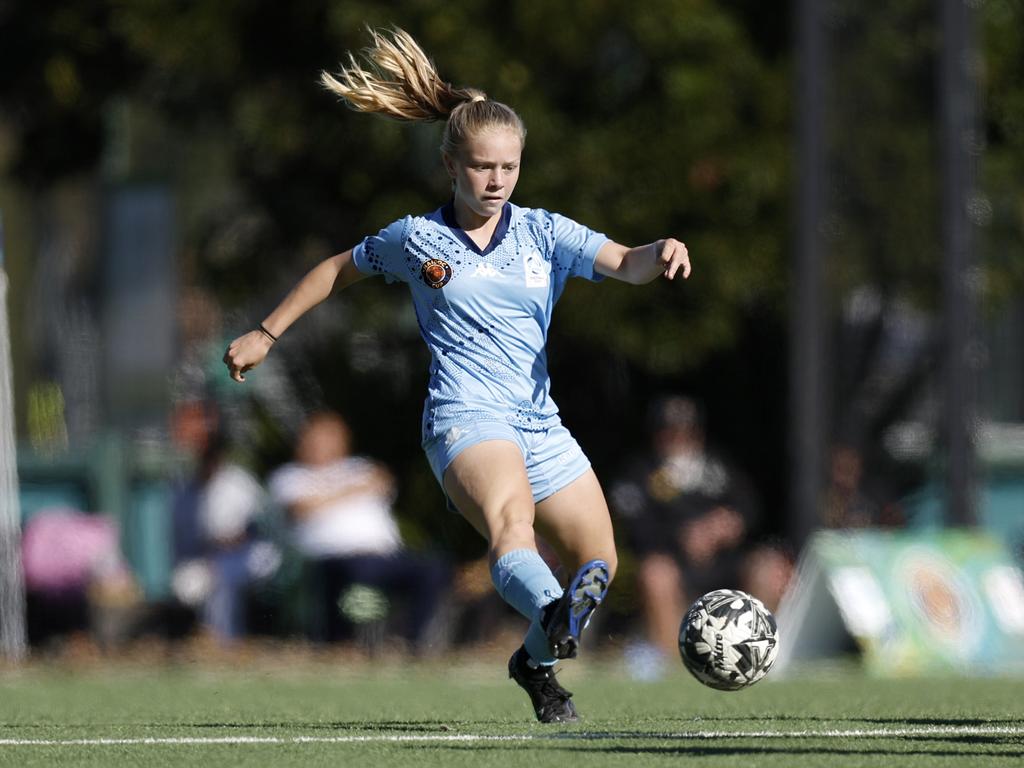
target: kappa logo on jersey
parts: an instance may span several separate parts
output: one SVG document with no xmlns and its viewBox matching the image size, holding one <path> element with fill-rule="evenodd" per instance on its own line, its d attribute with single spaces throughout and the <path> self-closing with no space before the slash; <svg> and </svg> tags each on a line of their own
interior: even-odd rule
<svg viewBox="0 0 1024 768">
<path fill-rule="evenodd" d="M 483 278 L 504 280 L 505 276 L 499 271 L 489 264 L 483 263 L 485 264 L 479 264 L 470 276 L 472 278 Z"/>
<path fill-rule="evenodd" d="M 452 268 L 448 263 L 440 259 L 431 259 L 423 264 L 421 272 L 424 280 L 428 286 L 435 289 L 439 289 L 448 283 L 451 278 L 453 273 Z"/>
<path fill-rule="evenodd" d="M 544 259 L 538 251 L 534 250 L 527 253 L 523 260 L 526 287 L 547 287 L 549 284 L 551 268 L 551 264 Z"/>
</svg>

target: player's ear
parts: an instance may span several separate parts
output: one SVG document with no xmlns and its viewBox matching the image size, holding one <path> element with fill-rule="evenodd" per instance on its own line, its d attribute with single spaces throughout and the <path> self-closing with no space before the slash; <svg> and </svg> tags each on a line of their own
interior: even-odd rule
<svg viewBox="0 0 1024 768">
<path fill-rule="evenodd" d="M 442 159 L 446 170 L 451 180 L 454 181 L 456 177 L 456 161 L 454 157 L 447 152 L 442 152 Z"/>
</svg>

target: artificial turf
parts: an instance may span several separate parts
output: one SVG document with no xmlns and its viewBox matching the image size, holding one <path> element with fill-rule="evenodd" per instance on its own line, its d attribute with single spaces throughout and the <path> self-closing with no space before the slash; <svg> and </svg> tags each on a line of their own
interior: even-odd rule
<svg viewBox="0 0 1024 768">
<path fill-rule="evenodd" d="M 543 726 L 533 721 L 526 696 L 507 680 L 500 657 L 486 663 L 452 661 L 415 664 L 350 661 L 334 664 L 253 664 L 223 668 L 203 664 L 103 665 L 78 670 L 39 664 L 4 672 L 0 682 L 0 766 L 74 765 L 333 766 L 583 766 L 666 765 L 725 766 L 957 766 L 1018 765 L 1024 762 L 1024 686 L 1020 680 L 959 678 L 874 680 L 850 670 L 765 681 L 743 692 L 723 693 L 703 688 L 679 669 L 659 682 L 634 682 L 614 663 L 568 663 L 560 678 L 573 692 L 584 719 L 575 725 Z"/>
</svg>

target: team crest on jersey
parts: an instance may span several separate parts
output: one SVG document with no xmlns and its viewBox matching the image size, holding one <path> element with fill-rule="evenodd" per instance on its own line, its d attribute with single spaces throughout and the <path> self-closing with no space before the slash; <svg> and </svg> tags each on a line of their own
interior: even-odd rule
<svg viewBox="0 0 1024 768">
<path fill-rule="evenodd" d="M 453 273 L 452 268 L 448 263 L 440 259 L 431 259 L 423 264 L 421 272 L 424 280 L 431 288 L 439 289 L 448 283 L 451 278 Z"/>
<path fill-rule="evenodd" d="M 534 250 L 527 253 L 523 260 L 526 287 L 539 287 L 543 288 L 549 286 L 549 281 L 551 269 L 551 264 L 544 259 L 538 251 Z"/>
</svg>

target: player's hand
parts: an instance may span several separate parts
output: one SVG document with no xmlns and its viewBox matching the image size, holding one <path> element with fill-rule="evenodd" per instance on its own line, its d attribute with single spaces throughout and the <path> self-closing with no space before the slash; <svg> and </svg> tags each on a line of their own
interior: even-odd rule
<svg viewBox="0 0 1024 768">
<path fill-rule="evenodd" d="M 658 242 L 658 260 L 663 268 L 663 276 L 672 281 L 681 268 L 684 280 L 690 276 L 691 268 L 686 245 L 673 238 L 668 238 Z"/>
<path fill-rule="evenodd" d="M 231 377 L 238 382 L 245 382 L 244 374 L 262 362 L 268 353 L 273 342 L 259 330 L 253 330 L 237 338 L 230 343 L 223 358 Z"/>
</svg>

